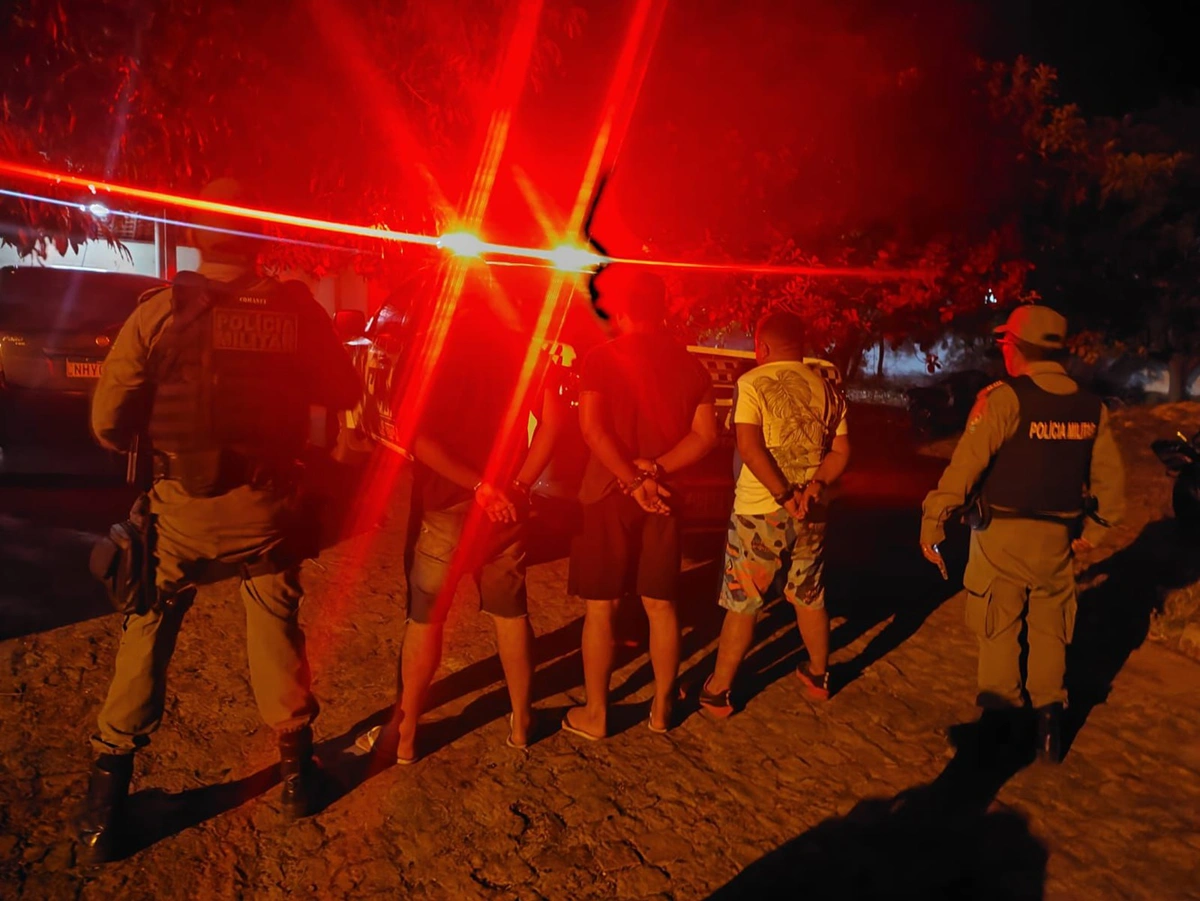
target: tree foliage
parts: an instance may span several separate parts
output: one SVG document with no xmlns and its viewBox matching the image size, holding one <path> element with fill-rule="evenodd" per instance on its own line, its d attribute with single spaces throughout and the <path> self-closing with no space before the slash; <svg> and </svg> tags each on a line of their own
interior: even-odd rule
<svg viewBox="0 0 1200 901">
<path fill-rule="evenodd" d="M 1026 61 L 983 63 L 975 56 L 965 5 L 922 0 L 898 8 L 865 0 L 795 0 L 786 16 L 775 0 L 694 0 L 671 5 L 607 203 L 623 233 L 597 235 L 611 251 L 702 262 L 802 264 L 921 270 L 922 278 L 883 280 L 699 273 L 676 278 L 676 313 L 694 335 L 745 331 L 768 306 L 795 308 L 809 322 L 813 349 L 852 367 L 869 345 L 912 342 L 928 351 L 947 330 L 979 330 L 1006 306 L 1040 297 L 1063 308 L 1077 326 L 1161 353 L 1195 350 L 1200 167 L 1185 149 L 1200 146 L 1198 111 L 1174 107 L 1113 119 L 1095 119 L 1059 97 L 1055 70 Z M 248 4 L 225 0 L 15 0 L 2 37 L 7 54 L 0 66 L 0 150 L 6 157 L 189 194 L 215 175 L 235 173 L 252 182 L 263 205 L 298 213 L 429 234 L 443 230 L 432 181 L 454 206 L 466 190 L 493 103 L 494 74 L 514 18 L 529 7 L 516 0 L 311 0 L 290 4 Z M 0 237 L 25 251 L 104 237 L 104 224 L 76 210 L 3 198 L 0 215 L 18 226 Z M 563 47 L 583 28 L 582 0 L 546 0 L 529 77 L 534 89 L 565 63 Z M 280 246 L 272 262 L 321 274 L 346 260 L 312 248 Z M 387 264 L 376 243 L 361 243 L 357 266 L 370 274 Z M 616 34 L 611 6 L 591 4 Z"/>
<path fill-rule="evenodd" d="M 357 0 L 314 0 L 285 4 L 208 0 L 17 0 L 3 35 L 7 61 L 0 69 L 0 141 L 9 157 L 181 193 L 194 193 L 211 177 L 232 173 L 252 184 L 259 203 L 291 212 L 412 231 L 435 228 L 438 212 L 430 199 L 425 170 L 433 174 L 453 203 L 464 182 L 462 160 L 477 152 L 492 79 L 510 27 L 526 7 L 497 0 Z M 567 0 L 546 0 L 529 73 L 534 87 L 561 62 L 561 42 L 579 34 L 583 12 Z M 74 245 L 95 235 L 97 224 L 78 214 L 65 221 L 60 208 L 25 206 L 0 210 L 26 225 L 16 241 L 23 251 L 49 239 Z M 316 270 L 335 262 L 313 251 L 291 251 L 289 262 Z M 375 252 L 358 258 L 367 265 L 380 257 Z"/>
<path fill-rule="evenodd" d="M 1035 267 L 1029 283 L 1033 295 L 1064 310 L 1079 330 L 1075 347 L 1081 355 L 1094 360 L 1101 351 L 1124 350 L 1168 356 L 1197 355 L 1200 325 L 1200 158 L 1183 148 L 1200 147 L 1200 109 L 1172 104 L 1119 118 L 1086 118 L 1075 105 L 1058 102 L 1054 71 L 1019 60 L 1014 66 L 992 66 L 990 91 L 999 112 L 1023 122 L 1028 203 L 1021 221 L 1028 256 Z"/>
</svg>

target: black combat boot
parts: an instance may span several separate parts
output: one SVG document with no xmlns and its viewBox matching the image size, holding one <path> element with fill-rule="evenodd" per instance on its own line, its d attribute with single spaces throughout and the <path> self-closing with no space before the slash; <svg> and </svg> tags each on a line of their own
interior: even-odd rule
<svg viewBox="0 0 1200 901">
<path fill-rule="evenodd" d="M 312 730 L 307 726 L 299 730 L 281 734 L 279 739 L 280 755 L 280 776 L 282 784 L 281 805 L 285 817 L 290 820 L 299 819 L 314 813 L 317 807 L 319 790 L 319 770 L 313 758 Z"/>
<path fill-rule="evenodd" d="M 120 850 L 120 820 L 133 771 L 133 754 L 116 755 L 104 754 L 96 759 L 91 773 L 87 797 L 75 821 L 76 838 L 79 846 L 77 857 L 84 864 L 97 864 L 109 862 L 117 856 Z"/>
<path fill-rule="evenodd" d="M 1037 709 L 1037 757 L 1039 761 L 1054 764 L 1060 763 L 1062 759 L 1061 722 L 1064 707 L 1060 702 L 1042 707 Z"/>
<path fill-rule="evenodd" d="M 1033 726 L 1029 710 L 1022 707 L 1007 707 L 984 710 L 978 722 L 979 732 L 979 748 L 984 757 L 995 763 L 1020 767 L 1032 762 L 1032 750 Z"/>
</svg>

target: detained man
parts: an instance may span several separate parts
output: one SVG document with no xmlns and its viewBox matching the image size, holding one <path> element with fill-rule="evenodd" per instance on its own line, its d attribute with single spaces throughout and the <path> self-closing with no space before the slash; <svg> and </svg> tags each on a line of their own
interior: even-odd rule
<svg viewBox="0 0 1200 901">
<path fill-rule="evenodd" d="M 650 653 L 656 687 L 648 721 L 652 731 L 665 733 L 670 727 L 680 655 L 680 633 L 677 615 L 681 562 L 680 519 L 685 498 L 671 485 L 714 447 L 718 433 L 711 380 L 702 365 L 665 329 L 666 288 L 657 276 L 609 267 L 594 280 L 602 309 L 609 314 L 619 336 L 591 351 L 583 362 L 580 389 L 580 427 L 590 453 L 580 492 L 583 524 L 571 550 L 568 591 L 586 601 L 582 649 L 587 704 L 569 710 L 562 723 L 564 730 L 588 740 L 607 737 L 608 694 L 614 655 L 614 625 L 619 599 L 629 591 L 640 596 L 649 621 Z"/>
<path fill-rule="evenodd" d="M 809 658 L 794 672 L 811 698 L 824 701 L 831 694 L 828 668 L 829 620 L 824 603 L 824 492 L 845 471 L 850 455 L 845 399 L 836 368 L 827 362 L 804 357 L 804 323 L 792 313 L 778 311 L 767 314 L 758 324 L 755 341 L 756 367 L 738 379 L 733 420 L 742 468 L 738 476 L 728 538 L 720 603 L 726 610 L 715 669 L 700 694 L 701 713 L 712 719 L 725 719 L 735 711 L 729 698 L 735 675 L 753 641 L 754 626 L 769 589 L 781 567 L 788 565 L 784 596 L 795 608 L 797 624 Z"/>
<path fill-rule="evenodd" d="M 409 520 L 420 525 L 408 571 L 409 601 L 408 622 L 402 643 L 397 704 L 390 722 L 361 736 L 356 745 L 407 765 L 418 758 L 418 723 L 442 655 L 445 622 L 458 585 L 464 575 L 477 581 L 481 609 L 491 617 L 512 707 L 507 745 L 521 750 L 528 746 L 531 723 L 532 633 L 528 618 L 525 539 L 531 488 L 547 466 L 567 411 L 564 403 L 546 382 L 548 359 L 543 353 L 529 380 L 522 380 L 531 329 L 524 311 L 515 308 L 500 290 L 470 288 L 460 301 L 434 375 L 413 443 L 414 473 L 413 501 L 421 510 Z M 531 441 L 527 436 L 530 412 L 539 422 Z"/>
</svg>

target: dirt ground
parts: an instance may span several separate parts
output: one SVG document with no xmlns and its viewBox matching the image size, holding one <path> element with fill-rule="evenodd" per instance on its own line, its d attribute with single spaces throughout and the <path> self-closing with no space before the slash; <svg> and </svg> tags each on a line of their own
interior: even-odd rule
<svg viewBox="0 0 1200 901">
<path fill-rule="evenodd" d="M 829 591 L 839 691 L 824 705 L 807 702 L 791 673 L 802 654 L 788 610 L 775 606 L 764 620 L 738 693 L 743 712 L 718 727 L 693 714 L 665 737 L 645 728 L 651 680 L 642 620 L 630 609 L 615 690 L 615 736 L 592 745 L 557 730 L 564 709 L 581 698 L 580 605 L 566 595 L 561 532 L 542 529 L 529 581 L 536 646 L 540 739 L 527 754 L 504 747 L 506 698 L 489 626 L 464 585 L 449 624 L 447 648 L 418 764 L 368 775 L 353 738 L 389 711 L 404 620 L 404 479 L 380 478 L 364 493 L 381 511 L 305 566 L 305 623 L 322 714 L 316 723 L 319 753 L 336 789 L 326 809 L 288 827 L 278 820 L 274 739 L 259 721 L 246 675 L 243 616 L 233 584 L 206 586 L 188 617 L 174 657 L 165 723 L 138 761 L 131 810 L 135 824 L 128 858 L 100 869 L 77 866 L 66 825 L 85 784 L 94 717 L 110 676 L 119 625 L 85 575 L 86 549 L 120 511 L 124 492 L 62 482 L 0 485 L 0 896 L 7 898 L 728 898 L 799 894 L 817 898 L 1200 898 L 1200 666 L 1147 637 L 1164 598 L 1186 574 L 1163 556 L 1171 524 L 1158 521 L 1170 485 L 1160 468 L 1138 455 L 1143 433 L 1121 426 L 1139 512 L 1119 529 L 1113 544 L 1081 562 L 1084 590 L 1071 660 L 1070 750 L 1061 768 L 997 766 L 979 754 L 968 723 L 973 720 L 974 640 L 963 623 L 960 586 L 944 582 L 916 554 L 917 505 L 943 463 L 912 448 L 902 423 L 863 414 L 856 422 L 857 457 L 831 513 Z M 719 620 L 712 546 L 698 541 L 689 556 L 684 681 L 692 686 L 710 670 Z M 962 572 L 962 535 L 949 542 L 952 572 Z"/>
</svg>

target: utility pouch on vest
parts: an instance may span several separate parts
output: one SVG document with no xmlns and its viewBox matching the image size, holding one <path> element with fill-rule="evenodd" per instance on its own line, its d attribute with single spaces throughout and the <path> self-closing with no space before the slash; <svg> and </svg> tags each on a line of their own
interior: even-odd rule
<svg viewBox="0 0 1200 901">
<path fill-rule="evenodd" d="M 89 563 L 90 571 L 102 584 L 115 610 L 123 615 L 143 614 L 156 607 L 156 594 L 153 557 L 153 530 L 148 496 L 143 494 L 136 499 L 131 509 L 129 519 L 113 525 L 108 535 L 96 543 L 91 552 Z"/>
</svg>

